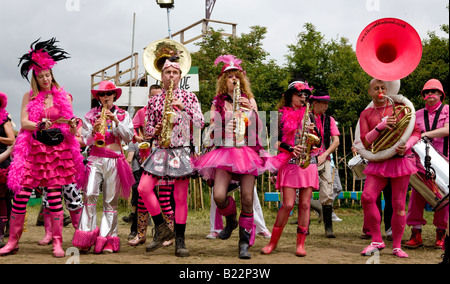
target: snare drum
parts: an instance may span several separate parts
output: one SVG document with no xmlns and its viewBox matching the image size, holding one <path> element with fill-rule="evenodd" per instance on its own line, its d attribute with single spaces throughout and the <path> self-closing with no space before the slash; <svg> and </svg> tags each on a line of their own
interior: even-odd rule
<svg viewBox="0 0 450 284">
<path fill-rule="evenodd" d="M 420 165 L 417 166 L 421 168 L 417 174 L 411 176 L 410 183 L 413 188 L 417 190 L 432 207 L 436 211 L 447 205 L 449 201 L 449 163 L 447 159 L 435 149 L 433 145 L 421 139 L 418 143 L 413 146 L 413 150 L 415 154 L 420 161 Z M 428 154 L 431 158 L 430 162 L 435 174 L 434 180 L 427 179 L 425 175 L 425 160 L 428 145 Z"/>
<path fill-rule="evenodd" d="M 356 180 L 363 180 L 367 177 L 366 176 L 363 172 L 367 165 L 368 161 L 360 156 L 359 154 L 355 156 L 348 162 L 348 167 L 351 169 Z"/>
</svg>

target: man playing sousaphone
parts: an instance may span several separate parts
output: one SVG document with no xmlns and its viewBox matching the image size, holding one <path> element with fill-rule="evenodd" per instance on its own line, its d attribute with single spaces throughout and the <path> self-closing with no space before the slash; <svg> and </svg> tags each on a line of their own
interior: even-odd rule
<svg viewBox="0 0 450 284">
<path fill-rule="evenodd" d="M 385 245 L 382 239 L 380 228 L 381 216 L 376 203 L 378 196 L 390 180 L 392 187 L 392 200 L 393 212 L 392 221 L 393 247 L 393 254 L 401 258 L 409 256 L 401 249 L 401 242 L 405 227 L 406 222 L 405 201 L 411 174 L 414 174 L 417 170 L 414 157 L 411 151 L 412 146 L 420 139 L 420 131 L 416 124 L 413 130 L 405 145 L 397 146 L 395 149 L 396 153 L 393 157 L 378 161 L 370 161 L 364 171 L 367 176 L 362 196 L 362 202 L 364 213 L 364 221 L 370 231 L 372 236 L 372 243 L 361 252 L 362 255 L 369 255 L 376 251 L 383 249 Z M 388 90 L 385 82 L 374 78 L 370 83 L 368 91 L 374 105 L 366 109 L 361 113 L 359 122 L 360 140 L 366 149 L 370 149 L 374 141 L 379 137 L 381 132 L 386 129 L 391 129 L 397 121 L 403 117 L 403 113 L 399 114 L 398 118 L 393 117 L 394 107 L 387 98 L 386 94 Z"/>
<path fill-rule="evenodd" d="M 82 251 L 86 251 L 95 244 L 95 253 L 103 253 L 118 252 L 120 248 L 120 240 L 118 236 L 118 220 L 117 213 L 118 201 L 121 194 L 128 199 L 131 188 L 135 181 L 130 166 L 126 160 L 121 146 L 122 142 L 129 143 L 133 137 L 133 125 L 129 113 L 112 104 L 121 96 L 122 90 L 109 81 L 101 81 L 98 90 L 92 90 L 91 92 L 101 105 L 90 110 L 84 117 L 82 136 L 85 144 L 91 148 L 87 166 L 89 175 L 84 193 L 84 205 L 78 230 L 76 229 L 72 244 Z M 97 227 L 96 221 L 97 217 L 96 204 L 101 190 L 103 194 L 103 213 L 100 228 Z"/>
<path fill-rule="evenodd" d="M 158 140 L 158 144 L 150 155 L 142 165 L 144 172 L 138 187 L 138 191 L 154 222 L 156 231 L 152 242 L 148 244 L 146 251 L 151 252 L 161 247 L 164 242 L 173 238 L 173 234 L 163 217 L 158 199 L 154 189 L 160 179 L 174 180 L 175 220 L 174 230 L 175 234 L 175 254 L 180 257 L 189 256 L 189 252 L 185 245 L 185 232 L 188 210 L 187 201 L 189 185 L 189 177 L 195 173 L 191 165 L 191 158 L 193 142 L 192 127 L 200 128 L 204 127 L 204 119 L 196 94 L 178 88 L 181 77 L 185 75 L 182 70 L 186 68 L 179 62 L 181 57 L 185 58 L 190 56 L 187 52 L 179 53 L 184 47 L 172 40 L 163 40 L 156 46 L 165 45 L 164 50 L 169 51 L 169 56 L 155 56 L 164 59 L 162 67 L 159 71 L 163 87 L 163 93 L 151 97 L 148 104 L 146 134 Z M 159 55 L 160 52 L 158 48 L 153 52 L 150 44 L 145 51 Z M 157 65 L 151 62 L 150 67 L 146 66 L 147 71 Z M 144 66 L 146 62 L 144 53 Z"/>
</svg>

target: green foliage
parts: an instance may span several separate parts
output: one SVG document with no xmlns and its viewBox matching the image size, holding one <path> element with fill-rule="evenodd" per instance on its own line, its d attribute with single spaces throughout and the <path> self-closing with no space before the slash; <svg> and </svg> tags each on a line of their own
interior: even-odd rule
<svg viewBox="0 0 450 284">
<path fill-rule="evenodd" d="M 253 26 L 249 34 L 243 34 L 239 37 L 234 38 L 230 37 L 226 38 L 221 35 L 221 30 L 216 31 L 210 28 L 210 34 L 203 39 L 203 41 L 197 44 L 200 48 L 199 52 L 192 53 L 192 61 L 194 65 L 199 67 L 200 87 L 200 93 L 198 97 L 204 112 L 209 111 L 212 100 L 215 96 L 216 82 L 222 66 L 214 66 L 214 62 L 217 57 L 221 55 L 230 54 L 234 55 L 243 60 L 242 66 L 251 82 L 251 86 L 260 111 L 269 111 L 274 109 L 288 83 L 287 76 L 285 69 L 277 65 L 274 60 L 267 61 L 268 54 L 262 47 L 262 42 L 267 32 L 267 28 L 258 26 Z"/>
</svg>

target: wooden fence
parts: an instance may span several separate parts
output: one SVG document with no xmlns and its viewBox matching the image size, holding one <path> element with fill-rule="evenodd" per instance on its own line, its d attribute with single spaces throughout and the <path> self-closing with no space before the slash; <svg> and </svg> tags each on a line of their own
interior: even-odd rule
<svg viewBox="0 0 450 284">
<path fill-rule="evenodd" d="M 348 166 L 348 162 L 354 155 L 351 150 L 352 145 L 354 138 L 354 129 L 350 127 L 345 128 L 343 127 L 339 129 L 340 131 L 340 144 L 337 150 L 333 154 L 334 163 L 337 167 L 342 187 L 343 193 L 338 199 L 338 204 L 340 204 L 342 199 L 352 203 L 352 205 L 360 202 L 360 195 L 362 191 L 364 182 L 363 180 L 356 180 L 351 170 Z M 209 203 L 211 190 L 204 180 L 200 178 L 191 179 L 189 197 L 189 205 L 192 210 L 204 209 Z M 260 196 L 261 206 L 268 206 L 270 209 L 272 205 L 270 202 L 265 203 L 265 192 L 275 193 L 278 192 L 271 180 L 273 177 L 272 173 L 266 172 L 256 180 L 257 189 Z M 236 192 L 231 193 L 236 195 Z M 266 200 L 269 201 L 275 201 L 273 200 Z"/>
</svg>

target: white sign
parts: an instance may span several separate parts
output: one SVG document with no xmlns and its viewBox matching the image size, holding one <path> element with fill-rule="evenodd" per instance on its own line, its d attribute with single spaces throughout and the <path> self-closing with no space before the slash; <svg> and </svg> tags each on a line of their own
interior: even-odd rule
<svg viewBox="0 0 450 284">
<path fill-rule="evenodd" d="M 148 102 L 149 86 L 156 84 L 160 85 L 160 81 L 156 80 L 150 76 L 147 76 L 148 87 L 131 87 L 131 106 L 146 106 Z M 180 80 L 179 88 L 187 91 L 194 92 L 199 92 L 199 82 L 198 67 L 191 67 L 191 68 L 188 74 Z M 116 105 L 121 106 L 127 107 L 129 103 L 130 87 L 121 87 L 122 91 L 122 95 L 120 97 L 116 102 Z"/>
</svg>

